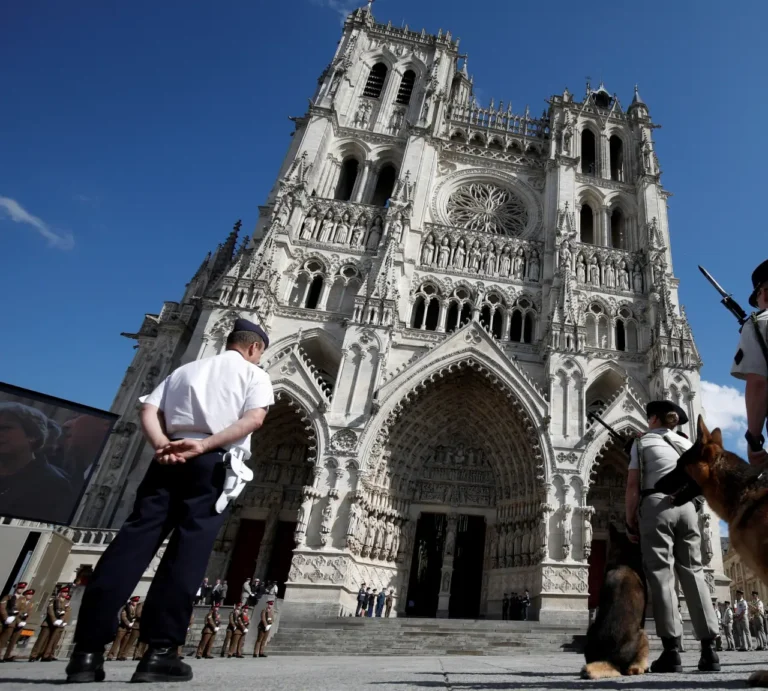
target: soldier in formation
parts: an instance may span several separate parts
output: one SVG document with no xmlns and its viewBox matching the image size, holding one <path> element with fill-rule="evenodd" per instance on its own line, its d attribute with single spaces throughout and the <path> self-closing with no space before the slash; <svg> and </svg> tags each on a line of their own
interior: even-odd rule
<svg viewBox="0 0 768 691">
<path fill-rule="evenodd" d="M 749 605 L 750 622 L 753 634 L 757 640 L 757 646 L 756 650 L 761 651 L 766 649 L 766 636 L 764 622 L 764 605 L 760 598 L 757 591 L 752 591 L 752 600 Z"/>
<path fill-rule="evenodd" d="M 220 602 L 215 602 L 206 616 L 203 628 L 201 638 L 196 651 L 196 659 L 200 659 L 203 657 L 206 659 L 213 659 L 211 653 L 215 640 L 215 638 L 220 626 L 220 619 L 219 612 Z"/>
<path fill-rule="evenodd" d="M 736 600 L 734 604 L 734 623 L 735 635 L 738 651 L 743 652 L 752 649 L 751 637 L 749 633 L 748 620 L 748 606 L 746 600 L 744 599 L 742 590 L 736 590 Z"/>
<path fill-rule="evenodd" d="M 724 611 L 722 617 L 723 637 L 725 641 L 726 650 L 730 651 L 736 649 L 733 633 L 734 613 L 729 601 L 725 601 L 724 605 L 725 605 Z"/>
<path fill-rule="evenodd" d="M 32 589 L 26 589 L 28 583 L 20 582 L 15 586 L 14 593 L 3 597 L 0 601 L 0 621 L 2 625 L 2 632 L 0 636 L 0 653 L 3 662 L 13 662 L 16 658 L 14 654 L 17 643 L 25 626 L 27 620 L 33 609 L 32 598 L 36 592 Z"/>
<path fill-rule="evenodd" d="M 247 634 L 250 620 L 248 615 L 249 607 L 245 604 L 240 610 L 235 620 L 235 627 L 231 639 L 230 647 L 227 656 L 229 658 L 233 657 L 240 658 L 244 658 L 242 652 L 245 636 Z"/>
<path fill-rule="evenodd" d="M 139 596 L 134 596 L 127 601 L 121 610 L 119 616 L 119 623 L 115 638 L 106 659 L 110 661 L 117 659 L 123 661 L 127 659 L 126 654 L 132 630 L 135 624 L 136 614 L 136 609 L 140 599 Z"/>
<path fill-rule="evenodd" d="M 258 626 L 258 634 L 254 649 L 253 657 L 267 657 L 264 651 L 268 641 L 269 633 L 273 623 L 274 617 L 274 600 L 270 599 L 262 610 Z"/>
<path fill-rule="evenodd" d="M 241 605 L 240 603 L 236 603 L 229 615 L 228 623 L 224 642 L 221 650 L 220 657 L 229 656 L 230 647 L 231 645 L 233 636 L 236 629 L 237 620 L 240 614 Z"/>
<path fill-rule="evenodd" d="M 38 636 L 29 658 L 29 662 L 41 661 L 45 662 L 56 661 L 55 652 L 65 629 L 69 623 L 71 590 L 69 586 L 64 586 L 59 589 L 58 593 L 50 598 Z"/>
</svg>

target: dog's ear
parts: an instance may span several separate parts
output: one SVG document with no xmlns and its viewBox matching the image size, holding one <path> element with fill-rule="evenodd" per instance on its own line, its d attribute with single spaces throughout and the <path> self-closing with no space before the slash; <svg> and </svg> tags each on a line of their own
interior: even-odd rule
<svg viewBox="0 0 768 691">
<path fill-rule="evenodd" d="M 723 447 L 723 443 L 722 434 L 720 428 L 716 428 L 710 435 L 709 443 L 722 447 Z"/>
<path fill-rule="evenodd" d="M 697 422 L 697 435 L 696 442 L 699 444 L 707 444 L 709 441 L 710 435 L 703 418 L 701 414 L 699 414 Z"/>
</svg>

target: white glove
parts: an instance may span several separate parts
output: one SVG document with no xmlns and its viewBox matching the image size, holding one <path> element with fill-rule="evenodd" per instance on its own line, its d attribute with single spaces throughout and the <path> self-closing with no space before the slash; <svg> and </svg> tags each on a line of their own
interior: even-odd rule
<svg viewBox="0 0 768 691">
<path fill-rule="evenodd" d="M 248 632 L 248 628 L 245 628 L 244 631 L 244 633 L 247 633 Z"/>
<path fill-rule="evenodd" d="M 66 627 L 68 625 L 67 622 L 62 622 L 61 627 Z"/>
<path fill-rule="evenodd" d="M 56 627 L 60 627 L 63 625 L 63 621 L 60 619 L 58 619 L 54 621 L 54 626 Z"/>
<path fill-rule="evenodd" d="M 265 626 L 265 630 L 268 631 L 270 630 L 272 625 L 270 624 L 269 624 Z"/>
<path fill-rule="evenodd" d="M 217 625 L 214 629 L 214 632 L 218 632 L 219 631 L 219 627 Z"/>
<path fill-rule="evenodd" d="M 15 621 L 16 617 L 14 616 L 10 616 L 4 621 L 5 625 L 10 625 Z"/>
<path fill-rule="evenodd" d="M 22 620 L 22 621 L 17 622 L 16 627 L 17 628 L 23 628 L 25 625 L 25 621 Z"/>
</svg>

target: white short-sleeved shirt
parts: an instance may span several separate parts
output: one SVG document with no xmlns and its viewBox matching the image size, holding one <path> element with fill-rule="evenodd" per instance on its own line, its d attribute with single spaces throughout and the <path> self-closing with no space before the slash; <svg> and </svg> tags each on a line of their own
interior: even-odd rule
<svg viewBox="0 0 768 691">
<path fill-rule="evenodd" d="M 679 457 L 693 444 L 688 440 L 665 427 L 650 430 L 633 444 L 631 451 L 629 470 L 640 470 L 638 446 L 642 444 L 643 450 L 642 486 L 640 490 L 652 490 L 660 479 L 676 468 Z M 671 444 L 666 441 L 665 436 L 670 440 Z"/>
<path fill-rule="evenodd" d="M 749 319 L 742 328 L 738 349 L 731 370 L 731 375 L 740 379 L 746 379 L 747 374 L 757 374 L 768 378 L 768 364 L 756 336 L 754 324 Z M 757 317 L 759 327 L 763 336 L 768 344 L 768 311 L 763 311 Z"/>
<path fill-rule="evenodd" d="M 141 402 L 156 406 L 164 413 L 167 433 L 171 437 L 201 438 L 221 431 L 237 421 L 249 410 L 268 407 L 274 403 L 274 393 L 269 375 L 259 367 L 249 362 L 237 351 L 229 350 L 219 355 L 194 361 L 180 367 L 171 373 L 150 395 L 139 398 Z M 230 444 L 230 448 L 240 448 L 250 457 L 250 435 Z"/>
<path fill-rule="evenodd" d="M 736 615 L 744 615 L 747 611 L 747 604 L 746 600 L 742 598 L 742 599 L 736 601 L 734 607 Z"/>
</svg>

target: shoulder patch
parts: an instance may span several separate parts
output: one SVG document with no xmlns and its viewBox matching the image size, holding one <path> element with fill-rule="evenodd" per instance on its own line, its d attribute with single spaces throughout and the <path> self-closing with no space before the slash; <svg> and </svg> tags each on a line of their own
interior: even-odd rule
<svg viewBox="0 0 768 691">
<path fill-rule="evenodd" d="M 735 365 L 739 365 L 743 359 L 744 355 L 744 351 L 740 348 L 737 352 L 734 358 Z"/>
</svg>

